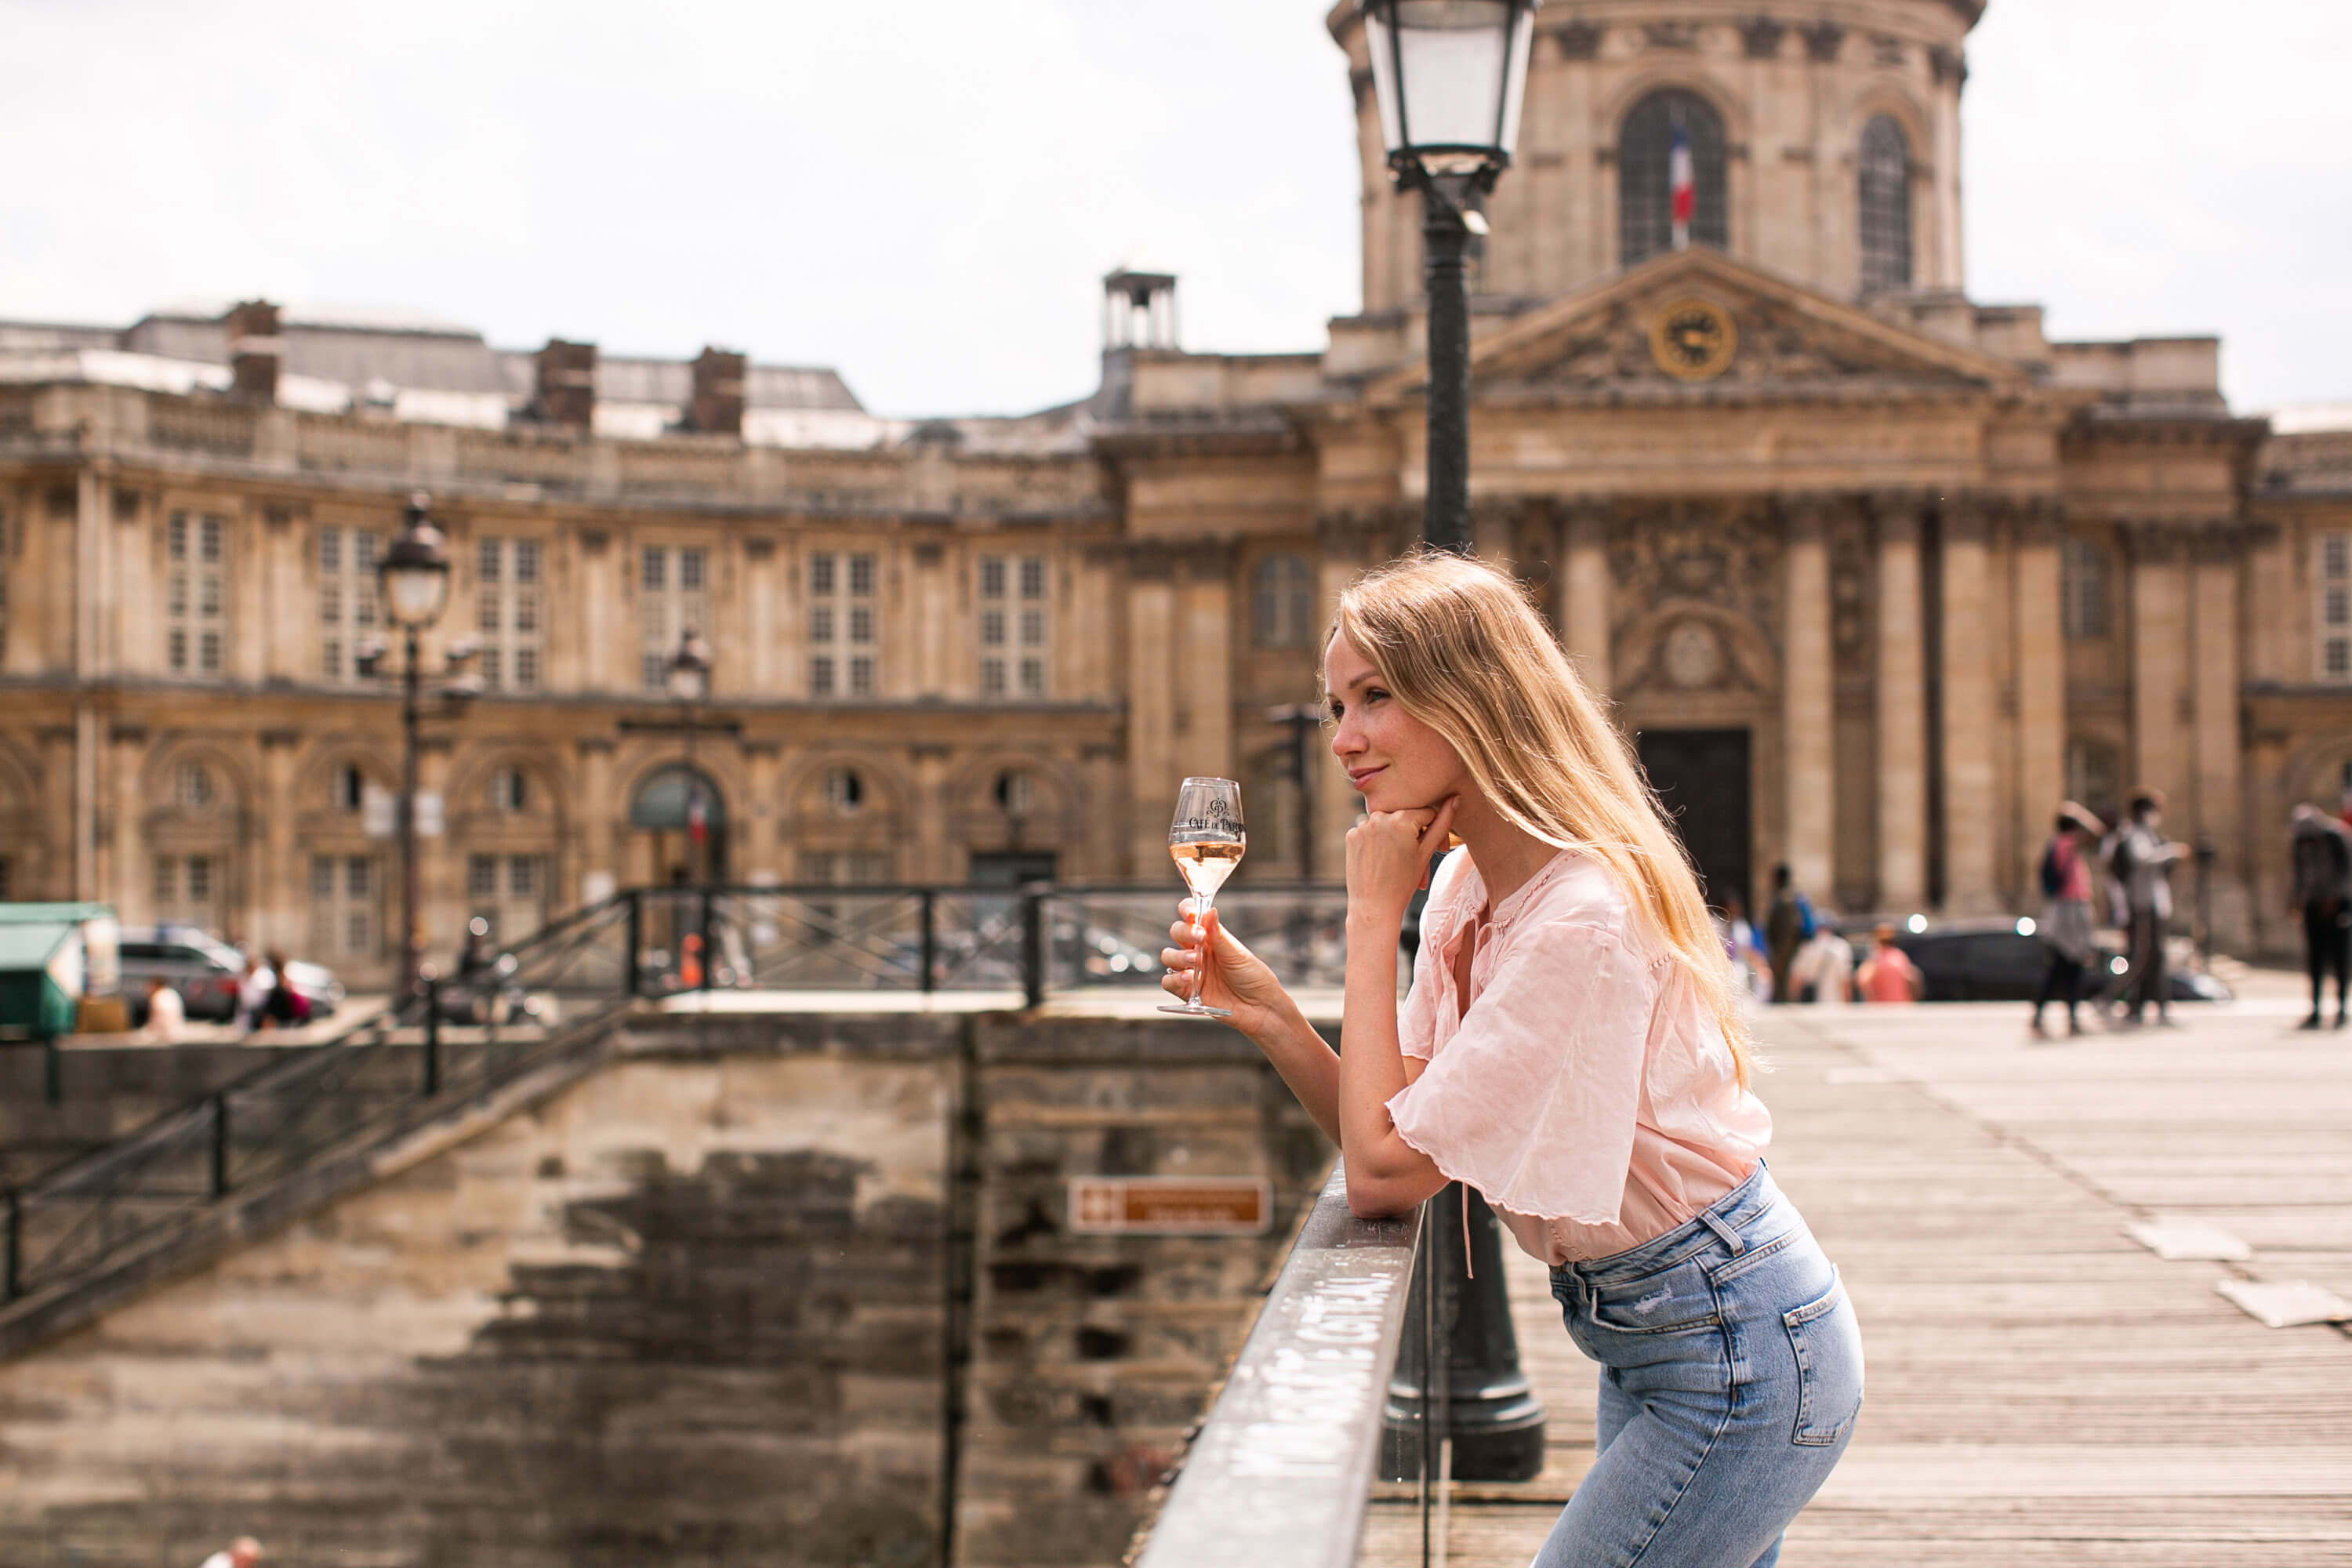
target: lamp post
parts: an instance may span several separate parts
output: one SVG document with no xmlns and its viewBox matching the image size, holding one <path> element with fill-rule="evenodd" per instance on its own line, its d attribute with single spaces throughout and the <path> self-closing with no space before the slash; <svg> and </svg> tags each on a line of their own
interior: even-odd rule
<svg viewBox="0 0 2352 1568">
<path fill-rule="evenodd" d="M 1538 0 L 1360 0 L 1387 160 L 1395 185 L 1422 192 L 1425 286 L 1428 299 L 1424 541 L 1465 554 L 1470 547 L 1468 493 L 1469 333 L 1466 269 L 1470 240 L 1489 231 L 1477 205 L 1510 162 L 1517 137 Z M 1401 1355 L 1393 1398 L 1444 1425 L 1437 1436 L 1453 1443 L 1453 1476 L 1465 1479 L 1527 1479 L 1542 1468 L 1544 1412 L 1518 1365 L 1515 1335 L 1503 1287 L 1499 1226 L 1480 1196 L 1455 1183 L 1433 1198 L 1424 1289 L 1435 1294 L 1429 1315 L 1444 1337 L 1430 1360 L 1434 1391 L 1412 1387 L 1412 1346 Z M 1419 1330 L 1422 1313 L 1408 1310 L 1408 1340 Z"/>
<path fill-rule="evenodd" d="M 401 631 L 405 645 L 403 680 L 403 782 L 399 800 L 398 836 L 402 863 L 402 946 L 401 996 L 414 995 L 420 982 L 423 942 L 418 923 L 419 883 L 416 812 L 420 715 L 420 635 L 439 620 L 449 594 L 449 563 L 442 531 L 428 520 L 429 496 L 420 491 L 410 496 L 401 533 L 390 544 L 377 568 L 386 621 Z"/>
<path fill-rule="evenodd" d="M 1466 553 L 1469 548 L 1468 479 L 1469 343 L 1466 269 L 1470 240 L 1489 231 L 1476 205 L 1510 162 L 1518 134 L 1537 0 L 1360 0 L 1388 164 L 1396 187 L 1422 192 L 1425 286 L 1428 298 L 1424 540 L 1437 547 Z"/>
<path fill-rule="evenodd" d="M 698 834 L 698 815 L 703 810 L 698 776 L 694 768 L 694 746 L 697 720 L 696 709 L 708 694 L 712 661 L 708 643 L 694 627 L 686 627 L 667 666 L 667 689 L 680 702 L 684 741 L 687 834 L 696 882 L 710 880 L 706 829 Z"/>
</svg>

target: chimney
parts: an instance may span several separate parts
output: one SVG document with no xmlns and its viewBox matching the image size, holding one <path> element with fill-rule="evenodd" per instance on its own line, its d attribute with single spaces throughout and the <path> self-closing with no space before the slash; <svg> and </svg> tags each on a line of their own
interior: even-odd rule
<svg viewBox="0 0 2352 1568">
<path fill-rule="evenodd" d="M 688 412 L 688 424 L 694 431 L 741 437 L 746 402 L 747 357 L 743 354 L 706 346 L 692 365 L 692 397 Z"/>
<path fill-rule="evenodd" d="M 585 431 L 592 426 L 595 397 L 596 344 L 551 339 L 536 358 L 536 407 L 538 418 L 545 423 Z"/>
<path fill-rule="evenodd" d="M 276 402 L 282 355 L 278 306 L 265 300 L 257 300 L 236 304 L 225 318 L 232 373 L 232 395 L 240 399 L 267 404 Z"/>
<path fill-rule="evenodd" d="M 1123 268 L 1105 276 L 1104 347 L 1107 352 L 1128 348 L 1174 351 L 1177 347 L 1176 277 Z"/>
</svg>

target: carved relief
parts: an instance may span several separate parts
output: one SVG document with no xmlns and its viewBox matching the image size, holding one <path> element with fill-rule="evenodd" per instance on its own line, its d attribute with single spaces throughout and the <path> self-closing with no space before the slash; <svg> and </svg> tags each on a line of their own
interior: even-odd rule
<svg viewBox="0 0 2352 1568">
<path fill-rule="evenodd" d="M 1927 51 L 1934 80 L 1939 85 L 1955 82 L 1964 85 L 1968 74 L 1965 60 L 1961 55 L 1941 45 L 1934 45 Z"/>
<path fill-rule="evenodd" d="M 1878 66 L 1898 68 L 1904 64 L 1906 58 L 1906 47 L 1900 38 L 1880 34 L 1872 38 L 1874 63 Z"/>
<path fill-rule="evenodd" d="M 1710 605 L 1744 618 L 1768 637 L 1778 612 L 1777 574 L 1780 548 L 1778 534 L 1761 518 L 1707 502 L 1668 502 L 1618 518 L 1612 529 L 1609 551 L 1619 629 L 1670 602 Z"/>
<path fill-rule="evenodd" d="M 1784 23 L 1767 16 L 1757 16 L 1740 23 L 1739 27 L 1746 57 L 1752 58 L 1773 58 L 1778 57 L 1788 29 Z"/>
<path fill-rule="evenodd" d="M 1602 30 L 1591 23 L 1580 19 L 1568 22 L 1553 30 L 1552 35 L 1558 44 L 1560 58 L 1570 61 L 1593 59 L 1597 57 L 1602 37 Z"/>
<path fill-rule="evenodd" d="M 1874 375 L 1949 384 L 1965 379 L 1856 336 L 1851 337 L 1757 300 L 1709 305 L 1722 313 L 1730 329 L 1722 334 L 1732 350 L 1721 364 L 1708 359 L 1703 368 L 1706 377 L 1737 384 L 1819 383 Z M 1678 382 L 1690 377 L 1672 375 L 1662 363 L 1655 344 L 1660 312 L 1673 307 L 1661 301 L 1620 302 L 1567 327 L 1549 347 L 1557 357 L 1548 363 L 1496 371 L 1496 378 L 1540 384 L 1592 385 L 1637 381 Z"/>
<path fill-rule="evenodd" d="M 1822 63 L 1832 63 L 1838 59 L 1846 29 L 1843 25 L 1831 20 L 1823 20 L 1817 23 L 1800 26 L 1799 33 L 1804 40 L 1811 60 Z"/>
<path fill-rule="evenodd" d="M 1830 591 L 1833 655 L 1840 665 L 1852 667 L 1864 660 L 1870 645 L 1869 563 L 1863 540 L 1852 534 L 1843 534 L 1832 542 Z"/>
<path fill-rule="evenodd" d="M 1698 42 L 1697 30 L 1693 23 L 1676 21 L 1663 21 L 1645 24 L 1643 29 L 1648 45 L 1654 48 L 1685 50 L 1696 49 Z"/>
</svg>

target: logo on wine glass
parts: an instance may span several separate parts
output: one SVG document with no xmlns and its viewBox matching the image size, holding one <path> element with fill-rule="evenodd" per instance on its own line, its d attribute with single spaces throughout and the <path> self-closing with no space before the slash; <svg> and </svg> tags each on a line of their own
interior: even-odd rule
<svg viewBox="0 0 2352 1568">
<path fill-rule="evenodd" d="M 1233 809 L 1228 802 L 1221 798 L 1211 800 L 1206 808 L 1210 821 L 1209 826 L 1215 830 L 1231 831 L 1234 826 Z"/>
</svg>

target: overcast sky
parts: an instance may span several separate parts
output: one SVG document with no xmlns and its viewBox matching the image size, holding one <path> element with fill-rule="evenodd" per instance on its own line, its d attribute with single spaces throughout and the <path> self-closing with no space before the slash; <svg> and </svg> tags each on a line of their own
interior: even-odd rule
<svg viewBox="0 0 2352 1568">
<path fill-rule="evenodd" d="M 871 408 L 890 415 L 1022 411 L 1080 395 L 1094 384 L 1099 274 L 1122 262 L 1179 272 L 1186 347 L 1238 351 L 1312 349 L 1359 300 L 1350 100 L 1319 0 L 921 0 L 843 5 L 807 0 L 675 0 L 670 5 L 428 0 L 365 8 L 287 0 L 0 0 L 17 68 L 0 106 L 11 169 L 0 190 L 0 316 L 123 323 L 174 298 L 226 296 L 411 307 L 478 325 L 502 346 L 583 337 L 614 352 L 687 356 L 713 342 L 775 362 L 835 365 Z M 2053 337 L 2222 333 L 2225 389 L 2242 410 L 2352 395 L 2352 3 L 2334 0 L 1994 0 L 1970 43 L 1965 167 L 1969 292 L 1987 302 L 2042 301 Z"/>
</svg>

